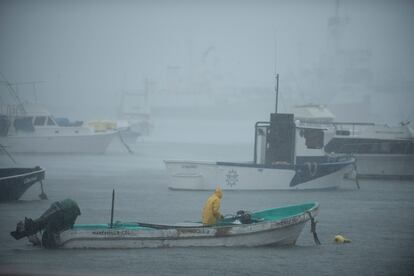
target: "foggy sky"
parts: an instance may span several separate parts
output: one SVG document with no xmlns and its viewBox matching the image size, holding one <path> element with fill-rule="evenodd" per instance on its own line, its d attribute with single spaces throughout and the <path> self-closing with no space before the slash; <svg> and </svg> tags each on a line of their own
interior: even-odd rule
<svg viewBox="0 0 414 276">
<path fill-rule="evenodd" d="M 339 1 L 339 16 L 347 22 L 340 35 L 341 49 L 366 49 L 370 52 L 369 68 L 372 72 L 372 79 L 367 82 L 368 89 L 362 88 L 348 96 L 334 84 L 321 83 L 314 77 L 324 55 L 328 57 L 333 48 L 329 43 L 328 20 L 335 15 L 335 0 L 319 1 L 0 1 L 0 71 L 10 82 L 45 81 L 37 85 L 37 101 L 66 110 L 67 114 L 76 106 L 84 115 L 93 108 L 103 114 L 114 109 L 113 104 L 118 102 L 122 90 L 143 89 L 145 77 L 155 83 L 155 91 L 168 94 L 171 90 L 194 91 L 214 95 L 254 88 L 273 94 L 275 70 L 281 75 L 281 106 L 287 110 L 290 105 L 309 103 L 336 104 L 352 99 L 363 102 L 364 96 L 369 95 L 371 107 L 370 119 L 377 117 L 384 121 L 414 120 L 412 104 L 414 100 L 413 82 L 414 70 L 414 1 Z M 20 97 L 32 100 L 31 87 L 18 87 Z M 152 104 L 161 105 L 161 97 Z M 271 106 L 265 99 L 263 106 Z"/>
</svg>

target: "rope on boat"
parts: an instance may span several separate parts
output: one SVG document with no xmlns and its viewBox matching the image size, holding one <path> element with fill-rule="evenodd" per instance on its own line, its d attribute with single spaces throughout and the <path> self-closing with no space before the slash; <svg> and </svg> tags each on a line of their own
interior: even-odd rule
<svg viewBox="0 0 414 276">
<path fill-rule="evenodd" d="M 355 182 L 357 186 L 358 189 L 360 189 L 359 181 L 358 179 L 358 175 L 357 166 L 355 162 L 353 163 L 355 174 Z"/>
<path fill-rule="evenodd" d="M 39 195 L 39 198 L 42 200 L 47 200 L 48 198 L 46 194 L 44 192 L 43 186 L 43 182 L 44 181 L 40 180 L 41 192 Z"/>
<path fill-rule="evenodd" d="M 10 153 L 8 152 L 4 146 L 0 144 L 0 147 L 5 154 L 11 159 L 14 164 L 18 164 L 17 163 Z"/>
<path fill-rule="evenodd" d="M 134 153 L 128 145 L 124 140 L 120 131 L 118 131 L 118 135 L 122 144 L 123 144 L 130 154 L 133 154 Z"/>
<path fill-rule="evenodd" d="M 311 229 L 310 231 L 313 235 L 314 240 L 316 245 L 321 245 L 321 243 L 318 238 L 316 231 L 316 227 L 317 221 L 316 222 L 312 215 L 310 211 L 306 211 L 307 215 L 308 214 L 311 221 Z"/>
</svg>

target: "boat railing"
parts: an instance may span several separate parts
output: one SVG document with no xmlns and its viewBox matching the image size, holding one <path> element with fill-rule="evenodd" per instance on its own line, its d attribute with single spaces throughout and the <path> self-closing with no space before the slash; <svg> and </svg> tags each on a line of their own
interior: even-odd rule
<svg viewBox="0 0 414 276">
<path fill-rule="evenodd" d="M 357 125 L 370 126 L 374 126 L 375 124 L 376 123 L 366 122 L 334 122 L 331 124 L 336 125 Z"/>
</svg>

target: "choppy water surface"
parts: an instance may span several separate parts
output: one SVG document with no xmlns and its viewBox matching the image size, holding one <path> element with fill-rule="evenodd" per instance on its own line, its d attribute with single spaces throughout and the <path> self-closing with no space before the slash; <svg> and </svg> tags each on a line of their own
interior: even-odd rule
<svg viewBox="0 0 414 276">
<path fill-rule="evenodd" d="M 280 248 L 271 247 L 251 248 L 183 248 L 120 250 L 47 250 L 31 247 L 26 240 L 15 241 L 8 233 L 14 229 L 17 222 L 26 216 L 36 218 L 55 201 L 70 197 L 79 203 L 82 213 L 76 222 L 83 223 L 109 223 L 112 189 L 116 189 L 115 220 L 140 221 L 162 223 L 200 220 L 202 206 L 211 192 L 189 191 L 170 191 L 167 187 L 168 181 L 162 159 L 194 159 L 231 161 L 252 160 L 251 146 L 247 144 L 199 144 L 152 141 L 141 141 L 134 146 L 135 154 L 129 154 L 115 143 L 105 155 L 19 155 L 14 157 L 21 163 L 39 165 L 47 169 L 45 188 L 49 198 L 46 202 L 37 199 L 40 189 L 38 184 L 29 189 L 19 201 L 0 204 L 0 275 L 14 272 L 31 274 L 70 275 L 225 275 L 412 275 L 414 268 L 414 182 L 367 180 L 360 182 L 361 189 L 357 190 L 353 182 L 334 191 L 271 191 L 261 192 L 250 191 L 224 192 L 222 211 L 226 214 L 234 213 L 238 210 L 257 210 L 302 202 L 317 201 L 321 204 L 317 230 L 323 246 L 315 246 L 307 224 L 295 246 Z M 339 245 L 333 243 L 333 236 L 341 234 L 352 240 L 351 244 Z"/>
</svg>

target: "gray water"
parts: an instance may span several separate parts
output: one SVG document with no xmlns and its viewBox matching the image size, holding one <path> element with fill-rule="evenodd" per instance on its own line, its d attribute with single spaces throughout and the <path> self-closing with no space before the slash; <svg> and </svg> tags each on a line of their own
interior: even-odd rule
<svg viewBox="0 0 414 276">
<path fill-rule="evenodd" d="M 59 275 L 279 275 L 412 275 L 414 270 L 414 182 L 404 181 L 361 180 L 359 191 L 352 181 L 335 191 L 225 191 L 221 209 L 224 214 L 232 214 L 241 209 L 251 211 L 297 203 L 315 201 L 320 203 L 317 231 L 323 245 L 315 246 L 308 223 L 294 247 L 227 248 L 177 248 L 122 250 L 46 250 L 33 247 L 24 239 L 16 241 L 8 233 L 14 229 L 17 222 L 26 216 L 36 218 L 54 201 L 71 198 L 77 201 L 83 214 L 78 218 L 77 223 L 109 223 L 112 189 L 116 190 L 115 209 L 115 220 L 167 223 L 199 220 L 203 204 L 211 192 L 191 191 L 172 191 L 167 188 L 168 182 L 163 159 L 192 159 L 232 161 L 251 160 L 251 147 L 248 143 L 201 144 L 143 140 L 133 147 L 135 154 L 129 154 L 115 141 L 105 155 L 16 155 L 17 162 L 28 164 L 38 164 L 46 169 L 45 191 L 49 200 L 39 201 L 37 196 L 40 192 L 39 184 L 32 186 L 19 201 L 0 204 L 0 274 Z M 351 239 L 352 243 L 339 245 L 332 242 L 337 233 Z"/>
</svg>

